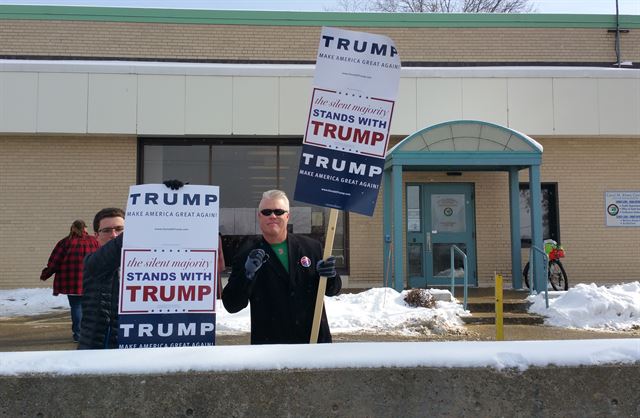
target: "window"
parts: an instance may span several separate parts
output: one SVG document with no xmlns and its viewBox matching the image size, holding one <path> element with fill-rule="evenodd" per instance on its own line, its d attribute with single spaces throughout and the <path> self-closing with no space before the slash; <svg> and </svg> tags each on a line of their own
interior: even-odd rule
<svg viewBox="0 0 640 418">
<path fill-rule="evenodd" d="M 420 190 L 420 186 L 412 185 L 408 185 L 406 193 L 407 197 L 407 232 L 421 232 Z"/>
<path fill-rule="evenodd" d="M 260 234 L 256 216 L 257 207 L 264 191 L 271 189 L 280 189 L 286 192 L 290 199 L 290 211 L 289 232 L 309 236 L 324 243 L 330 209 L 293 201 L 293 197 L 301 149 L 301 140 L 259 140 L 255 141 L 231 140 L 187 140 L 141 139 L 139 183 L 159 183 L 167 179 L 177 179 L 194 184 L 207 184 L 220 186 L 220 232 L 223 237 L 223 249 L 226 264 L 230 267 L 235 253 L 247 236 Z M 343 212 L 340 211 L 334 241 L 333 254 L 339 256 L 337 263 L 341 273 L 346 273 L 346 225 Z"/>
<path fill-rule="evenodd" d="M 541 183 L 542 207 L 543 239 L 552 239 L 560 243 L 557 189 L 557 183 Z M 520 211 L 520 233 L 522 246 L 526 248 L 530 247 L 531 243 L 531 219 L 530 192 L 528 183 L 520 183 L 520 197 L 519 201 Z"/>
</svg>

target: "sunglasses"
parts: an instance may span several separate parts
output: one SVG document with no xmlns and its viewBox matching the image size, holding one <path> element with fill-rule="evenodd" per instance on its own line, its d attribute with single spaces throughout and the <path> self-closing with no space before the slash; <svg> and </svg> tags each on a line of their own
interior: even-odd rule
<svg viewBox="0 0 640 418">
<path fill-rule="evenodd" d="M 277 216 L 281 216 L 288 212 L 287 210 L 279 209 L 263 209 L 259 212 L 264 216 L 270 216 L 273 214 L 275 214 Z"/>
</svg>

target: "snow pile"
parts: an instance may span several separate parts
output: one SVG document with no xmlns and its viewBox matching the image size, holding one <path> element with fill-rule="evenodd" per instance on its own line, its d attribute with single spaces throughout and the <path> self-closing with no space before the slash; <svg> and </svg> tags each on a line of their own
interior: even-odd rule
<svg viewBox="0 0 640 418">
<path fill-rule="evenodd" d="M 408 335 L 436 333 L 441 334 L 462 327 L 463 323 L 459 316 L 466 314 L 461 305 L 455 302 L 437 301 L 435 310 L 419 307 L 411 307 L 404 301 L 407 291 L 399 292 L 389 288 L 374 288 L 357 294 L 344 294 L 329 298 L 325 298 L 325 306 L 332 334 L 349 333 L 364 333 Z"/>
<path fill-rule="evenodd" d="M 437 300 L 435 308 L 410 307 L 404 300 L 408 291 L 398 292 L 389 288 L 375 288 L 356 294 L 345 293 L 336 297 L 325 298 L 325 305 L 330 326 L 333 334 L 346 334 L 365 333 L 405 335 L 457 333 L 463 326 L 460 316 L 469 315 L 456 300 L 451 301 L 451 294 L 446 290 L 428 289 Z M 579 284 L 565 292 L 550 292 L 549 309 L 545 308 L 544 293 L 528 297 L 532 304 L 529 311 L 546 317 L 545 324 L 558 327 L 618 331 L 640 329 L 640 281 L 606 287 L 593 284 Z M 69 310 L 66 296 L 53 297 L 49 288 L 35 289 L 22 289 L 0 290 L 0 318 L 43 314 L 58 310 Z M 234 314 L 229 314 L 218 300 L 216 321 L 218 334 L 235 334 L 248 333 L 250 329 L 250 312 L 248 308 Z"/>
<path fill-rule="evenodd" d="M 57 310 L 69 311 L 69 306 L 67 296 L 61 295 L 59 297 L 53 296 L 51 289 L 47 288 L 34 288 L 32 289 L 20 289 L 0 290 L 0 318 L 19 316 L 32 316 L 44 314 Z"/>
<path fill-rule="evenodd" d="M 565 292 L 550 292 L 549 309 L 546 309 L 543 293 L 528 298 L 534 303 L 529 307 L 530 312 L 536 313 L 547 317 L 545 324 L 558 327 L 588 329 L 599 329 L 615 331 L 620 331 L 640 328 L 640 282 L 629 283 L 607 287 L 594 284 L 579 284 Z"/>
<path fill-rule="evenodd" d="M 404 335 L 427 334 L 431 333 L 442 334 L 452 331 L 456 331 L 464 325 L 459 316 L 466 313 L 456 301 L 437 301 L 435 309 L 415 308 L 408 305 L 404 300 L 407 290 L 401 293 L 389 288 L 375 288 L 358 294 L 343 294 L 336 297 L 325 298 L 325 306 L 332 334 L 349 333 L 370 333 Z M 50 289 L 42 288 L 40 289 L 22 289 L 0 290 L 0 318 L 19 316 L 38 315 L 60 309 L 69 310 L 67 299 L 64 295 L 58 297 L 52 296 Z M 221 301 L 217 301 L 216 334 L 241 334 L 250 332 L 250 307 L 232 315 L 226 311 Z M 429 291 L 439 299 L 451 300 L 451 295 L 447 290 Z"/>
<path fill-rule="evenodd" d="M 216 318 L 216 334 L 241 334 L 250 332 L 250 309 L 248 307 L 235 314 L 231 314 L 226 311 L 221 300 L 218 300 L 216 310 L 217 311 Z"/>
</svg>

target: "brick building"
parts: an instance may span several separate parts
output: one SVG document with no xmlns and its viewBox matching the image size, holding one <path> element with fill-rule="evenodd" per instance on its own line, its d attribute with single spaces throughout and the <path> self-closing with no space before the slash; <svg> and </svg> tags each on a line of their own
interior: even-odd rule
<svg viewBox="0 0 640 418">
<path fill-rule="evenodd" d="M 605 200 L 607 192 L 640 192 L 640 16 L 620 16 L 621 33 L 615 33 L 615 15 L 468 15 L 247 12 L 23 6 L 0 6 L 0 237 L 0 288 L 41 287 L 38 277 L 55 242 L 67 233 L 73 219 L 91 221 L 96 211 L 105 206 L 124 206 L 129 185 L 178 178 L 197 184 L 221 185 L 221 226 L 228 258 L 242 237 L 257 232 L 252 219 L 261 191 L 278 186 L 292 195 L 310 95 L 314 62 L 321 26 L 332 26 L 387 35 L 394 39 L 403 62 L 399 96 L 392 124 L 392 146 L 417 130 L 449 120 L 470 119 L 498 124 L 527 134 L 544 146 L 541 176 L 545 202 L 545 236 L 559 240 L 567 249 L 566 267 L 571 285 L 580 282 L 606 284 L 640 279 L 640 220 L 628 226 L 608 227 Z M 403 185 L 464 183 L 473 189 L 475 259 L 470 267 L 473 285 L 491 285 L 495 270 L 511 279 L 507 174 L 497 172 L 406 172 Z M 334 249 L 344 257 L 342 268 L 351 287 L 382 286 L 384 256 L 380 198 L 373 217 L 341 214 Z M 323 238 L 327 210 L 292 202 L 293 230 Z M 523 196 L 528 176 L 522 171 Z M 521 240 L 528 242 L 526 227 Z"/>
</svg>

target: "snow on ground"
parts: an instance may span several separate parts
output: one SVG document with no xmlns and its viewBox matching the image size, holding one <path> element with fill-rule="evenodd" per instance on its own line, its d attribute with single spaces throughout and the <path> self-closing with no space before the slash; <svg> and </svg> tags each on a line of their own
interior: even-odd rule
<svg viewBox="0 0 640 418">
<path fill-rule="evenodd" d="M 466 314 L 460 303 L 439 300 L 434 309 L 409 307 L 404 301 L 407 292 L 398 292 L 389 288 L 374 288 L 367 291 L 355 294 L 345 293 L 336 297 L 325 298 L 325 305 L 332 333 L 377 333 L 407 335 L 415 333 L 438 332 L 459 328 L 463 325 L 460 317 Z M 544 293 L 528 297 L 533 303 L 529 310 L 547 317 L 545 323 L 551 326 L 571 328 L 610 330 L 624 330 L 640 328 L 640 282 L 629 283 L 607 287 L 593 284 L 579 284 L 565 292 L 550 292 L 549 309 L 545 308 Z M 49 288 L 33 289 L 22 289 L 0 290 L 0 318 L 43 314 L 58 310 L 69 310 L 66 296 L 53 297 Z M 217 332 L 230 334 L 250 332 L 249 308 L 235 314 L 229 314 L 219 302 L 217 320 Z M 432 290 L 442 298 L 450 294 L 445 290 Z"/>
<path fill-rule="evenodd" d="M 246 346 L 227 346 L 114 350 L 3 352 L 0 358 L 0 375 L 47 374 L 73 375 L 82 374 L 134 374 L 200 371 L 275 370 L 298 368 L 304 369 L 392 367 L 484 367 L 524 370 L 532 366 L 584 366 L 608 364 L 640 364 L 640 339 L 621 339 L 542 341 L 403 342 Z M 438 301 L 434 309 L 408 307 L 403 299 L 406 292 L 399 293 L 391 289 L 377 288 L 357 294 L 345 294 L 325 300 L 330 326 L 335 334 L 364 332 L 405 334 L 415 332 L 431 332 L 440 328 L 461 327 L 460 315 L 467 315 L 459 303 Z M 530 296 L 533 303 L 531 310 L 548 316 L 547 323 L 553 326 L 620 330 L 640 327 L 640 282 L 614 286 L 578 285 L 566 292 L 551 292 L 550 309 L 545 308 L 544 295 Z M 0 319 L 13 316 L 32 315 L 68 309 L 66 297 L 53 297 L 48 289 L 15 289 L 0 291 Z M 249 309 L 232 315 L 226 312 L 220 303 L 217 323 L 218 333 L 241 333 L 250 331 Z"/>
<path fill-rule="evenodd" d="M 640 363 L 640 339 L 603 339 L 595 340 L 468 342 L 403 342 L 284 345 L 228 346 L 130 349 L 126 350 L 81 350 L 22 352 L 4 352 L 0 357 L 0 376 L 36 374 L 80 375 L 87 374 L 157 374 L 196 371 L 220 371 L 351 368 L 412 367 L 491 367 L 499 370 L 510 369 L 525 370 L 530 366 L 542 367 L 551 365 L 566 366 L 591 366 L 609 364 L 631 364 Z"/>
<path fill-rule="evenodd" d="M 400 293 L 390 288 L 375 288 L 358 294 L 343 294 L 336 297 L 325 298 L 325 305 L 332 333 L 376 333 L 410 335 L 418 333 L 433 332 L 441 333 L 461 327 L 463 323 L 458 315 L 465 315 L 462 305 L 453 301 L 438 301 L 435 309 L 409 307 L 404 301 L 405 292 Z M 22 289 L 0 290 L 0 318 L 37 315 L 59 310 L 69 310 L 66 296 L 52 296 L 50 289 L 42 288 L 40 289 Z M 249 307 L 236 314 L 229 314 L 219 300 L 216 322 L 217 333 L 224 334 L 248 333 L 250 329 L 250 318 Z M 450 299 L 449 291 L 435 290 L 432 293 L 443 295 L 442 298 Z"/>
<path fill-rule="evenodd" d="M 344 294 L 330 298 L 325 298 L 325 304 L 332 334 L 347 333 L 368 333 L 409 335 L 419 333 L 432 332 L 441 333 L 447 330 L 463 327 L 463 322 L 459 317 L 465 315 L 462 305 L 454 301 L 437 301 L 435 309 L 408 306 L 405 302 L 406 291 L 400 293 L 390 288 L 376 288 L 356 294 Z M 446 299 L 451 300 L 451 295 L 448 291 L 444 291 Z M 443 291 L 434 291 L 439 293 Z"/>
<path fill-rule="evenodd" d="M 58 310 L 68 310 L 69 306 L 67 297 L 63 295 L 57 297 L 53 296 L 50 288 L 34 288 L 32 289 L 18 289 L 0 290 L 0 318 L 19 316 L 30 316 L 43 314 Z"/>
<path fill-rule="evenodd" d="M 529 298 L 533 303 L 528 311 L 546 316 L 545 324 L 556 327 L 618 331 L 640 328 L 640 282 L 634 282 L 607 287 L 594 284 L 579 284 L 565 292 L 550 292 L 549 305 L 547 310 L 543 293 Z"/>
<path fill-rule="evenodd" d="M 455 302 L 437 301 L 436 309 L 418 308 L 410 307 L 403 301 L 407 291 L 401 293 L 389 288 L 376 288 L 355 294 L 344 293 L 335 297 L 325 298 L 325 306 L 332 334 L 374 333 L 378 334 L 409 335 L 420 333 L 442 333 L 462 327 L 463 323 L 458 315 L 466 315 L 461 305 Z M 249 308 L 235 314 L 229 314 L 219 302 L 216 321 L 217 333 L 223 334 L 242 333 L 249 332 L 250 328 Z M 449 291 L 444 291 L 446 299 L 451 299 Z M 441 290 L 433 293 L 443 293 Z"/>
</svg>

